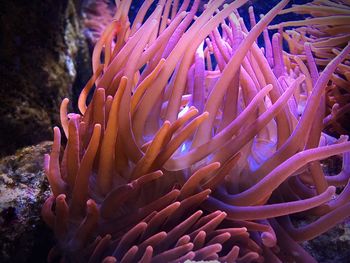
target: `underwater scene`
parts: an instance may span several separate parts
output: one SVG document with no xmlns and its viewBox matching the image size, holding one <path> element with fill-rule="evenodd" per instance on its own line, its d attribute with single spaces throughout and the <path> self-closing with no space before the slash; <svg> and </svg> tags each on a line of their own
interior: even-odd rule
<svg viewBox="0 0 350 263">
<path fill-rule="evenodd" d="M 6 90 L 0 102 L 4 105 L 0 147 L 4 144 L 0 166 L 0 205 L 2 234 L 0 262 L 155 262 L 202 262 L 275 263 L 350 262 L 350 0 L 281 1 L 167 0 L 128 1 L 87 0 L 83 1 L 67 1 L 55 10 L 48 5 L 35 3 L 32 10 L 52 10 L 39 16 L 29 15 L 31 20 L 58 31 L 47 30 L 46 38 L 26 38 L 33 53 L 29 60 L 13 53 L 27 43 L 22 36 L 28 32 L 33 36 L 42 36 L 44 31 L 14 30 L 4 24 L 1 31 L 9 40 L 0 42 L 4 64 L 1 68 Z M 25 14 L 24 8 L 9 2 L 4 10 L 12 13 Z M 17 224 L 36 226 L 27 233 L 16 234 Z M 3 13 L 1 21 L 7 21 L 11 17 Z M 44 55 L 44 42 L 51 55 Z M 23 250 L 23 256 L 14 255 Z"/>
</svg>

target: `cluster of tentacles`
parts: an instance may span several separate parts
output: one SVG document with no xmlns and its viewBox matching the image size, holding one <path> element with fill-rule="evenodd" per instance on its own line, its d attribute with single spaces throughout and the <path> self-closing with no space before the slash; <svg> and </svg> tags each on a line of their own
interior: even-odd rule
<svg viewBox="0 0 350 263">
<path fill-rule="evenodd" d="M 82 2 L 82 7 L 83 25 L 85 29 L 84 33 L 90 45 L 92 49 L 97 42 L 104 30 L 111 22 L 113 18 L 115 11 L 115 5 L 108 0 L 86 0 Z"/>
<path fill-rule="evenodd" d="M 350 1 L 346 0 L 315 0 L 304 5 L 293 5 L 293 7 L 286 9 L 279 13 L 284 14 L 291 12 L 308 15 L 308 19 L 300 21 L 291 21 L 283 22 L 281 26 L 293 27 L 284 32 L 283 35 L 287 42 L 291 53 L 299 56 L 297 57 L 305 62 L 306 58 L 304 47 L 305 43 L 308 43 L 310 48 L 315 56 L 315 61 L 318 68 L 324 69 L 333 58 L 337 56 L 350 40 Z M 324 124 L 327 131 L 338 136 L 341 134 L 350 134 L 350 126 L 348 120 L 350 117 L 350 57 L 348 56 L 341 62 L 333 73 L 326 89 L 326 95 L 327 115 L 324 120 Z M 275 25 L 273 28 L 279 27 Z M 299 61 L 296 66 L 299 66 Z"/>
<path fill-rule="evenodd" d="M 80 113 L 67 113 L 68 99 L 63 100 L 61 108 L 61 124 L 68 143 L 62 152 L 60 128 L 54 127 L 54 141 L 51 154 L 45 156 L 45 169 L 52 191 L 42 210 L 43 218 L 54 231 L 57 243 L 48 256 L 50 262 L 182 262 L 186 260 L 217 260 L 224 262 L 316 262 L 298 243 L 316 237 L 350 216 L 350 155 L 350 144 L 346 135 L 337 140 L 323 133 L 324 105 L 324 91 L 333 73 L 350 52 L 350 44 L 341 50 L 328 64 L 322 72 L 318 71 L 309 44 L 305 43 L 306 63 L 297 57 L 286 57 L 283 52 L 280 33 L 276 33 L 270 41 L 267 26 L 289 1 L 283 0 L 257 22 L 250 7 L 251 29 L 247 29 L 237 10 L 247 0 L 238 0 L 223 6 L 224 0 L 209 1 L 201 15 L 197 13 L 199 2 L 160 0 L 153 12 L 146 18 L 146 14 L 153 1 L 145 1 L 132 24 L 127 17 L 131 0 L 117 1 L 117 10 L 113 20 L 100 37 L 93 51 L 93 75 L 82 91 L 78 101 Z M 320 161 L 338 154 L 343 160 L 343 169 L 338 175 L 330 176 L 324 173 Z M 301 228 L 294 228 L 289 215 L 300 212 L 318 217 L 317 220 Z M 265 40 L 265 49 L 258 48 L 256 38 L 263 33 Z M 93 93 L 91 102 L 87 104 L 88 93 Z M 300 70 L 296 70 L 291 65 L 298 62 Z M 338 186 L 340 194 L 334 193 Z"/>
</svg>

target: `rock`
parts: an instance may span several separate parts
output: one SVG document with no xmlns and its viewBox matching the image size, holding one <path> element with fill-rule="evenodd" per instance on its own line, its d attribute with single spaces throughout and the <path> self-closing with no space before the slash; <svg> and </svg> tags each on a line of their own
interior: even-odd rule
<svg viewBox="0 0 350 263">
<path fill-rule="evenodd" d="M 28 147 L 18 151 L 14 155 L 6 157 L 0 160 L 0 258 L 2 263 L 11 262 L 46 262 L 47 255 L 49 250 L 53 244 L 53 237 L 50 230 L 41 219 L 41 208 L 45 200 L 50 194 L 50 190 L 43 169 L 43 162 L 44 154 L 50 151 L 52 142 L 44 142 L 34 146 Z"/>
<path fill-rule="evenodd" d="M 350 243 L 350 219 L 338 225 L 327 232 L 312 240 L 305 242 L 304 241 L 302 245 L 318 262 L 327 263 L 334 263 L 332 262 L 342 263 L 349 262 L 350 254 L 350 249 L 349 251 Z"/>
<path fill-rule="evenodd" d="M 11 154 L 20 147 L 35 144 L 45 140 L 52 139 L 52 126 L 59 124 L 59 107 L 63 97 L 72 97 L 72 87 L 77 86 L 81 89 L 90 75 L 90 56 L 86 42 L 80 26 L 80 14 L 75 7 L 80 5 L 79 1 L 68 0 L 58 1 L 51 0 L 45 1 L 38 0 L 28 1 L 14 0 L 14 1 L 0 1 L 0 77 L 1 81 L 0 112 L 0 156 Z"/>
</svg>

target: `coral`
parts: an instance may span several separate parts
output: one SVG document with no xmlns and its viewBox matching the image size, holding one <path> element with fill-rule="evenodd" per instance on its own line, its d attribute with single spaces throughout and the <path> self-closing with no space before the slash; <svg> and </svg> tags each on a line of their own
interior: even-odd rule
<svg viewBox="0 0 350 263">
<path fill-rule="evenodd" d="M 78 262 L 180 262 L 187 260 L 217 260 L 224 262 L 317 262 L 298 243 L 309 240 L 325 232 L 350 215 L 349 164 L 350 144 L 346 135 L 336 139 L 323 133 L 323 120 L 324 90 L 333 73 L 350 51 L 349 44 L 335 56 L 322 71 L 318 72 L 309 44 L 305 43 L 307 66 L 302 60 L 300 70 L 291 66 L 291 58 L 283 54 L 280 31 L 270 39 L 267 26 L 289 1 L 283 0 L 256 22 L 253 8 L 249 9 L 252 27 L 249 31 L 236 10 L 248 1 L 239 0 L 223 5 L 223 0 L 210 1 L 201 14 L 197 14 L 198 0 L 189 7 L 190 1 L 184 1 L 180 6 L 179 1 L 161 0 L 153 12 L 145 17 L 153 1 L 145 1 L 131 24 L 128 17 L 131 1 L 116 1 L 116 14 L 95 45 L 92 58 L 93 75 L 82 91 L 78 103 L 80 113 L 68 113 L 69 100 L 65 99 L 61 106 L 61 124 L 68 143 L 61 152 L 61 130 L 56 126 L 51 154 L 45 156 L 45 169 L 52 191 L 42 210 L 43 219 L 54 231 L 57 241 L 49 256 L 49 261 Z M 343 163 L 341 173 L 332 176 L 323 172 L 321 160 L 339 155 Z M 291 216 L 297 213 L 316 217 L 315 221 L 297 229 L 291 222 Z M 256 43 L 257 37 L 264 33 L 265 49 L 260 49 Z M 93 93 L 92 100 L 87 104 L 88 94 Z"/>
</svg>

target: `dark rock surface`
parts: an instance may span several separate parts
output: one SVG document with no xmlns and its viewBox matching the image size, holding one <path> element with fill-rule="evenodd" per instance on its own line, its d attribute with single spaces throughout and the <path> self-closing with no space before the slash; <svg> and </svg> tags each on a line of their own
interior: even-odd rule
<svg viewBox="0 0 350 263">
<path fill-rule="evenodd" d="M 2 263 L 11 262 L 46 262 L 47 254 L 53 243 L 53 238 L 50 231 L 41 218 L 41 208 L 45 200 L 50 194 L 50 190 L 43 169 L 43 162 L 44 154 L 49 152 L 52 142 L 44 142 L 34 146 L 28 147 L 18 151 L 14 155 L 6 157 L 0 160 L 0 260 Z"/>
<path fill-rule="evenodd" d="M 332 229 L 316 238 L 307 242 L 303 242 L 302 246 L 319 262 L 324 263 L 332 263 L 336 262 L 339 263 L 343 263 L 350 262 L 350 219 L 338 225 Z"/>
<path fill-rule="evenodd" d="M 52 126 L 59 124 L 59 105 L 64 97 L 70 97 L 73 86 L 83 87 L 90 74 L 90 65 L 88 48 L 80 26 L 79 1 L 68 0 L 58 1 L 51 0 L 45 1 L 38 0 L 28 1 L 19 0 L 9 1 L 0 0 L 0 7 L 0 89 L 0 156 L 11 154 L 17 149 L 24 146 L 35 144 L 52 137 Z"/>
</svg>

